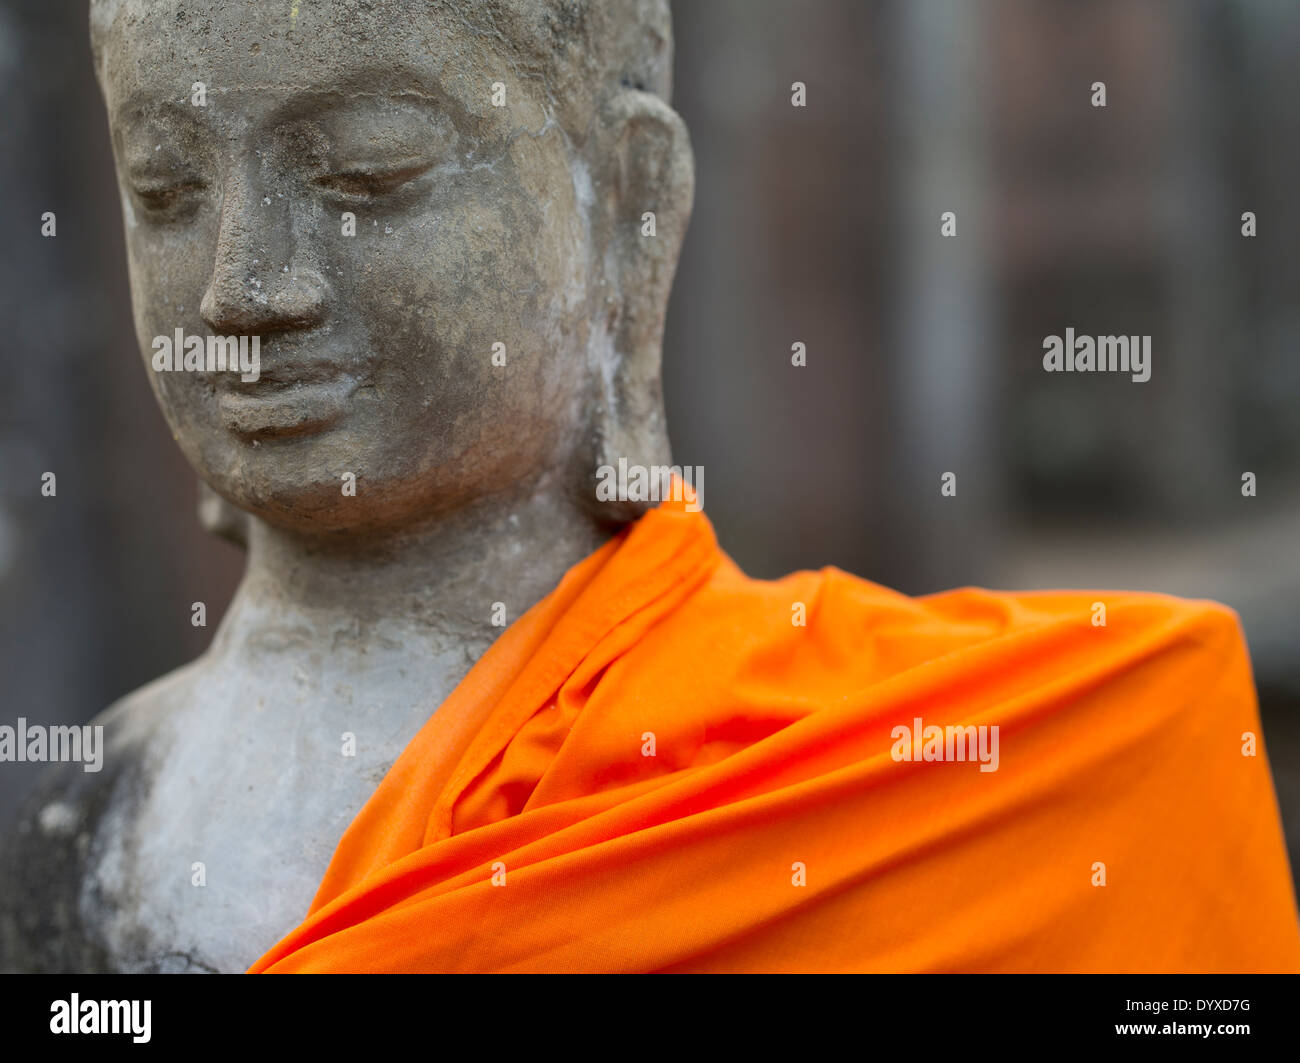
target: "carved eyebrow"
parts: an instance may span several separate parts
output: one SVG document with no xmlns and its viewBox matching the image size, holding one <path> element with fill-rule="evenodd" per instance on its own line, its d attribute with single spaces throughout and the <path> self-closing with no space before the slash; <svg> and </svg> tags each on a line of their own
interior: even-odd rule
<svg viewBox="0 0 1300 1063">
<path fill-rule="evenodd" d="M 137 125 L 142 122 L 154 122 L 158 124 L 180 124 L 193 128 L 201 128 L 209 119 L 205 108 L 190 105 L 187 96 L 184 101 L 172 96 L 162 97 L 157 92 L 141 90 L 133 93 L 120 103 L 113 107 L 111 116 L 114 127 Z"/>
<path fill-rule="evenodd" d="M 255 115 L 258 125 L 271 128 L 347 107 L 398 102 L 429 109 L 449 119 L 458 134 L 472 133 L 471 110 L 460 94 L 458 81 L 449 87 L 409 67 L 394 69 L 357 68 L 341 75 L 338 81 L 325 83 L 297 83 L 280 81 L 239 84 L 226 93 L 220 84 L 208 83 L 205 90 L 209 101 L 219 101 L 216 110 L 191 106 L 187 92 L 182 98 L 179 85 L 176 94 L 163 95 L 156 89 L 137 89 L 111 108 L 113 130 L 129 128 L 150 120 L 183 123 L 195 132 L 209 130 L 216 115 L 238 109 L 240 94 L 287 93 L 288 97 L 265 112 Z"/>
<path fill-rule="evenodd" d="M 438 114 L 445 114 L 460 131 L 470 115 L 460 102 L 449 95 L 422 91 L 408 86 L 401 88 L 347 88 L 340 85 L 318 88 L 300 88 L 293 97 L 272 111 L 265 121 L 270 125 L 321 117 L 323 112 L 329 114 L 346 112 L 348 108 L 381 107 L 386 104 L 406 104 L 415 109 L 425 109 Z"/>
<path fill-rule="evenodd" d="M 159 100 L 152 98 L 144 102 L 142 96 L 133 104 L 125 104 L 114 113 L 111 123 L 111 135 L 119 162 L 131 169 L 136 169 L 152 161 L 156 149 L 166 147 L 171 158 L 178 149 L 191 158 L 205 158 L 210 154 L 212 129 L 205 115 L 189 113 L 204 109 L 184 107 L 171 100 Z"/>
<path fill-rule="evenodd" d="M 278 84 L 255 87 L 293 92 L 292 98 L 288 99 L 267 118 L 272 121 L 290 120 L 326 106 L 335 108 L 354 103 L 404 101 L 417 106 L 427 107 L 449 116 L 460 130 L 471 116 L 455 82 L 446 85 L 410 67 L 384 69 L 363 67 L 347 71 L 336 81 L 317 84 Z"/>
</svg>

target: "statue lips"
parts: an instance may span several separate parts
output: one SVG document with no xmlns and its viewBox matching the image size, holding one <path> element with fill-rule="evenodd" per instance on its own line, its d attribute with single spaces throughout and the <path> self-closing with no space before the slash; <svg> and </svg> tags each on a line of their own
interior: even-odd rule
<svg viewBox="0 0 1300 1063">
<path fill-rule="evenodd" d="M 343 369 L 340 362 L 327 357 L 277 357 L 274 351 L 271 356 L 262 358 L 257 381 L 243 381 L 238 374 L 223 375 L 218 386 L 218 407 L 227 428 L 237 436 L 252 441 L 317 434 L 336 423 L 345 413 L 348 399 L 360 384 L 357 377 Z"/>
</svg>

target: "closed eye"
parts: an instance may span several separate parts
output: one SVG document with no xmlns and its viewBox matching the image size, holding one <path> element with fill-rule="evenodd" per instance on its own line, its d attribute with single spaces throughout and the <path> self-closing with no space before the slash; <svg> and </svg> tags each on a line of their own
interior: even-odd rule
<svg viewBox="0 0 1300 1063">
<path fill-rule="evenodd" d="M 432 164 L 422 161 L 399 167 L 387 169 L 362 168 L 327 174 L 316 179 L 314 183 L 323 190 L 343 197 L 365 199 L 386 195 L 397 191 L 429 170 Z"/>
<path fill-rule="evenodd" d="M 137 200 L 147 211 L 162 216 L 178 216 L 197 204 L 198 194 L 206 188 L 204 182 L 195 179 L 165 184 L 133 184 L 133 191 Z"/>
</svg>

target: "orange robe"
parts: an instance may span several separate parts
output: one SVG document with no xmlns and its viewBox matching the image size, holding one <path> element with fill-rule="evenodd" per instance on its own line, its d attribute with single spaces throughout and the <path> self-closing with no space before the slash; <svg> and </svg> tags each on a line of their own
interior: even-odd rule
<svg viewBox="0 0 1300 1063">
<path fill-rule="evenodd" d="M 343 836 L 305 921 L 253 965 L 252 972 L 631 971 L 1300 971 L 1300 928 L 1243 638 L 1234 612 L 1212 603 L 1122 592 L 1001 593 L 969 588 L 914 599 L 830 568 L 769 582 L 749 579 L 720 550 L 704 514 L 665 502 L 568 572 L 554 592 L 510 626 L 417 735 Z M 926 758 L 919 734 L 955 725 L 998 729 L 997 764 Z"/>
</svg>

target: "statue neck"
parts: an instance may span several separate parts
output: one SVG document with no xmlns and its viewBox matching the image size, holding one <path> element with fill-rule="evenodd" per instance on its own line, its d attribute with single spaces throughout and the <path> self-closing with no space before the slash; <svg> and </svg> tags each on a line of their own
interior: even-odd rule
<svg viewBox="0 0 1300 1063">
<path fill-rule="evenodd" d="M 344 673 L 378 642 L 389 648 L 409 645 L 412 673 L 420 673 L 420 657 L 451 655 L 475 661 L 505 627 L 553 589 L 568 569 L 596 550 L 616 529 L 599 523 L 569 492 L 546 488 L 489 497 L 429 519 L 418 527 L 368 542 L 309 539 L 251 519 L 247 570 L 209 652 L 212 662 L 239 667 L 249 653 L 295 656 L 294 649 L 332 659 Z"/>
</svg>

